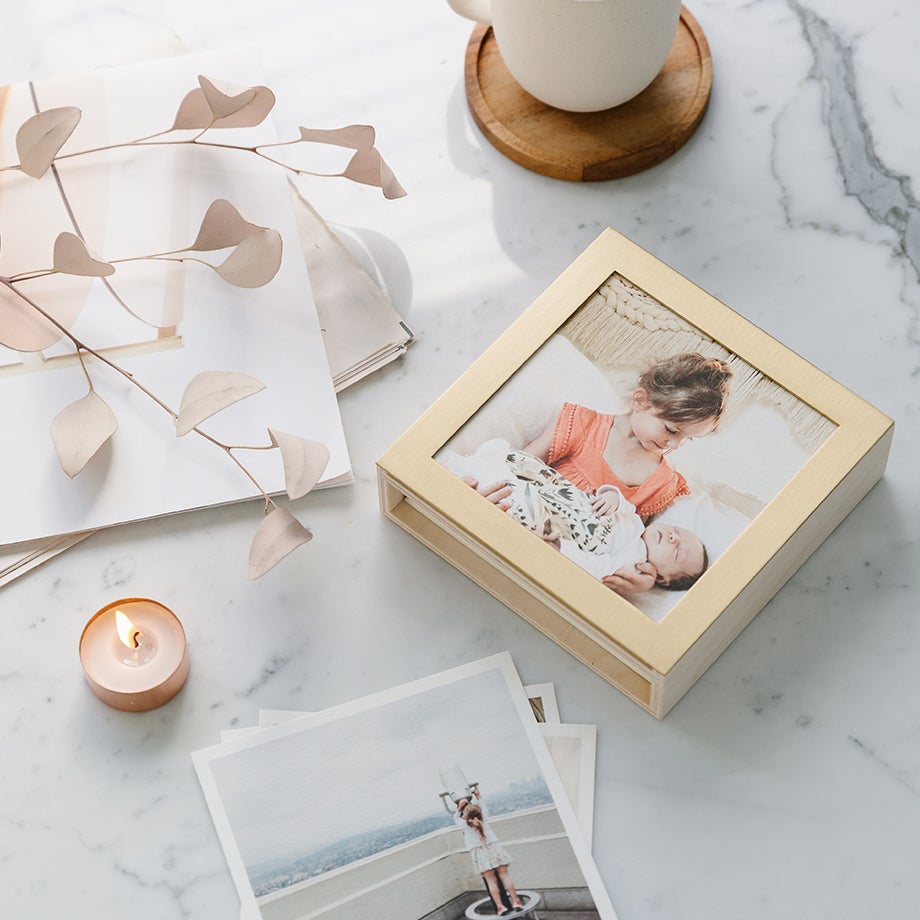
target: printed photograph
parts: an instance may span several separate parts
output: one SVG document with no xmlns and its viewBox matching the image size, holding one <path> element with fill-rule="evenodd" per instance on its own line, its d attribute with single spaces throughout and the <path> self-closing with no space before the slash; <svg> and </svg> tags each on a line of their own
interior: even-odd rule
<svg viewBox="0 0 920 920">
<path fill-rule="evenodd" d="M 525 695 L 507 653 L 353 704 L 291 721 L 192 755 L 244 906 L 244 916 L 277 920 L 296 917 L 401 920 L 541 916 L 540 911 L 575 911 L 585 920 L 616 919 Z"/>
<path fill-rule="evenodd" d="M 794 476 L 835 429 L 835 424 L 620 275 L 614 273 L 434 457 L 482 497 L 510 516 L 589 575 L 660 622 L 756 516 Z"/>
<path fill-rule="evenodd" d="M 584 839 L 590 847 L 593 837 L 593 823 L 597 729 L 594 725 L 555 723 L 540 724 L 541 731 L 569 801 L 576 813 Z"/>
<path fill-rule="evenodd" d="M 540 723 L 559 723 L 561 720 L 559 708 L 554 686 L 550 681 L 542 683 L 526 685 L 525 689 L 534 717 Z"/>
</svg>

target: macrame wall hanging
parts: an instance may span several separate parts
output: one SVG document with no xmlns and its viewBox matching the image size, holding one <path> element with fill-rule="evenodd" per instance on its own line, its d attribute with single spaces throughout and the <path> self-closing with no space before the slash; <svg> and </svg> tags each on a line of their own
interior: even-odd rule
<svg viewBox="0 0 920 920">
<path fill-rule="evenodd" d="M 614 272 L 559 331 L 564 336 L 616 384 L 624 371 L 628 371 L 633 382 L 637 374 L 656 361 L 679 352 L 695 352 L 727 361 L 734 372 L 726 409 L 726 422 L 730 423 L 733 408 L 754 400 L 774 407 L 781 412 L 798 439 L 812 452 L 835 430 L 835 424 L 693 326 L 627 280 Z"/>
</svg>

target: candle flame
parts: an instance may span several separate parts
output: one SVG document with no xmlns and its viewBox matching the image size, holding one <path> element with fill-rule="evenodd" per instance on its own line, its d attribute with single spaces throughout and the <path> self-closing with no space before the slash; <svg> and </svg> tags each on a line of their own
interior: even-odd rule
<svg viewBox="0 0 920 920">
<path fill-rule="evenodd" d="M 125 646 L 131 649 L 136 649 L 138 646 L 138 638 L 139 632 L 130 619 L 120 609 L 116 609 L 115 614 L 116 628 L 119 639 Z"/>
</svg>

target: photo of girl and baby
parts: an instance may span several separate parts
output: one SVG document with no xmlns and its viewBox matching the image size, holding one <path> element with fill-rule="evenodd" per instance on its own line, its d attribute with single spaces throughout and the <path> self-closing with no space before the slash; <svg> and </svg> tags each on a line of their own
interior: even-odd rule
<svg viewBox="0 0 920 920">
<path fill-rule="evenodd" d="M 835 429 L 832 423 L 620 276 L 614 274 L 442 449 L 435 458 L 493 504 L 596 579 L 659 621 Z"/>
</svg>

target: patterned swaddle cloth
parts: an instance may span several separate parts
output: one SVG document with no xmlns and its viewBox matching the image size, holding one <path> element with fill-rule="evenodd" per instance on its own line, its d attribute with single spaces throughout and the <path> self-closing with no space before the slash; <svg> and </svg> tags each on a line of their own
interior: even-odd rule
<svg viewBox="0 0 920 920">
<path fill-rule="evenodd" d="M 599 515 L 590 506 L 591 497 L 537 457 L 512 448 L 506 455 L 506 464 L 517 479 L 506 479 L 507 484 L 512 487 L 509 514 L 539 535 L 550 536 L 554 533 L 562 538 L 571 540 L 580 548 L 588 552 L 605 551 L 616 530 L 614 517 Z"/>
</svg>

